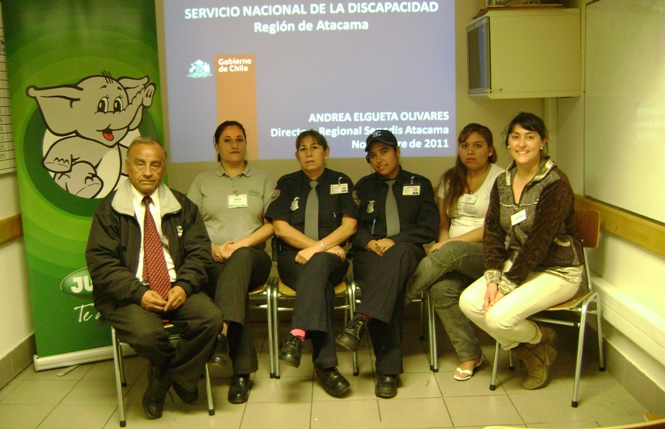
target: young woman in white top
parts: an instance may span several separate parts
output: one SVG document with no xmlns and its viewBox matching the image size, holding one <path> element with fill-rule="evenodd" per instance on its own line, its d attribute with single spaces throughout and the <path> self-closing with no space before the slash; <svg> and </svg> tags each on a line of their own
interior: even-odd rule
<svg viewBox="0 0 665 429">
<path fill-rule="evenodd" d="M 455 349 L 460 363 L 454 373 L 454 378 L 461 381 L 468 380 L 481 362 L 481 350 L 471 323 L 458 307 L 460 293 L 472 282 L 483 275 L 482 249 L 483 225 L 489 202 L 489 196 L 496 177 L 504 170 L 494 164 L 497 158 L 491 132 L 487 127 L 474 123 L 465 126 L 458 136 L 458 155 L 455 166 L 445 172 L 437 189 L 437 202 L 441 217 L 438 241 L 429 249 L 429 255 L 421 261 L 407 286 L 407 303 L 431 287 L 431 296 L 434 306 Z"/>
</svg>

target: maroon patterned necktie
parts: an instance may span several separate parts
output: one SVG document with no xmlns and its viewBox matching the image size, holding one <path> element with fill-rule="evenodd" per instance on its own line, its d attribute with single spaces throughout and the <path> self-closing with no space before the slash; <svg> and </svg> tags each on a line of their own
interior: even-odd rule
<svg viewBox="0 0 665 429">
<path fill-rule="evenodd" d="M 171 287 L 171 283 L 161 242 L 153 217 L 150 211 L 151 198 L 147 196 L 142 200 L 146 207 L 144 221 L 144 260 L 142 273 L 144 282 L 148 283 L 151 290 L 156 291 L 166 301 Z"/>
</svg>

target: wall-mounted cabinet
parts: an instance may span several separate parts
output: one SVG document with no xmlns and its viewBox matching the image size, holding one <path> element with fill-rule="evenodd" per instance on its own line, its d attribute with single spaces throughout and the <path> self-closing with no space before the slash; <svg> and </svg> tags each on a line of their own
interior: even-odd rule
<svg viewBox="0 0 665 429">
<path fill-rule="evenodd" d="M 508 8 L 504 10 L 490 10 L 467 26 L 469 94 L 471 98 L 494 99 L 567 97 L 580 96 L 582 92 L 581 72 L 580 9 L 557 8 L 539 9 Z"/>
</svg>

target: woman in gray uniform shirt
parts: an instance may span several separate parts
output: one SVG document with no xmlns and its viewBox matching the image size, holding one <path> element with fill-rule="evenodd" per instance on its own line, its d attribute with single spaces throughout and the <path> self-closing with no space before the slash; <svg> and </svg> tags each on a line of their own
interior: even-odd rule
<svg viewBox="0 0 665 429">
<path fill-rule="evenodd" d="M 264 216 L 275 186 L 268 173 L 252 168 L 245 159 L 247 143 L 245 128 L 237 121 L 227 121 L 219 125 L 214 135 L 214 145 L 220 166 L 213 170 L 198 175 L 189 189 L 188 197 L 199 206 L 212 244 L 213 265 L 209 273 L 210 281 L 207 290 L 222 311 L 224 319 L 224 328 L 218 340 L 217 347 L 210 359 L 211 363 L 226 366 L 232 362 L 234 374 L 231 379 L 228 400 L 232 403 L 243 403 L 247 401 L 249 392 L 249 374 L 258 370 L 257 356 L 253 341 L 244 326 L 248 300 L 248 291 L 266 282 L 269 276 L 272 264 L 271 259 L 264 249 L 265 243 L 273 234 L 273 226 Z"/>
</svg>

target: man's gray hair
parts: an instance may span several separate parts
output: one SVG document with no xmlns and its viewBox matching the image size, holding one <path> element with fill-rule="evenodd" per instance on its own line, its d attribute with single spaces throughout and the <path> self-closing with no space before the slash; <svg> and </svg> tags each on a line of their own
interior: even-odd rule
<svg viewBox="0 0 665 429">
<path fill-rule="evenodd" d="M 148 136 L 139 136 L 134 138 L 128 147 L 126 154 L 127 154 L 126 159 L 128 163 L 129 161 L 130 154 L 133 147 L 140 144 L 145 144 L 149 145 L 154 144 L 159 145 L 162 149 L 164 153 L 164 162 L 167 156 L 166 151 L 162 145 L 155 138 Z"/>
</svg>

